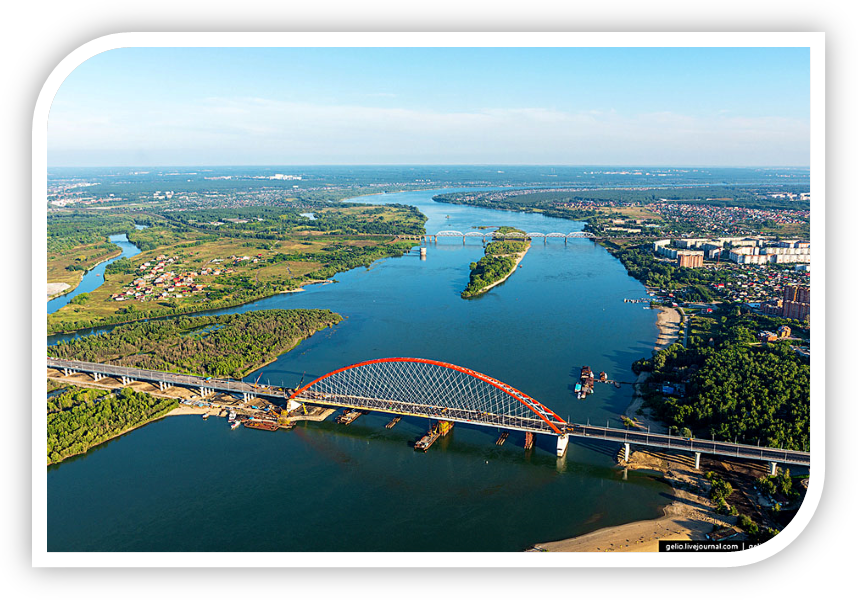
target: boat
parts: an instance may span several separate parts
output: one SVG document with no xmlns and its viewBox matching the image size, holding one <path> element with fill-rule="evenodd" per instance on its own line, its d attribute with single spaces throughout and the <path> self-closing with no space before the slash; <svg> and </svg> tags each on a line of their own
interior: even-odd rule
<svg viewBox="0 0 858 600">
<path fill-rule="evenodd" d="M 241 423 L 240 421 L 236 420 L 231 422 L 230 428 L 233 430 L 237 428 Z"/>
<path fill-rule="evenodd" d="M 204 420 L 209 418 L 209 413 L 207 412 L 203 414 L 202 417 Z"/>
<path fill-rule="evenodd" d="M 607 376 L 606 372 L 602 371 L 599 376 L 599 381 L 604 382 L 608 381 L 607 380 Z"/>
</svg>

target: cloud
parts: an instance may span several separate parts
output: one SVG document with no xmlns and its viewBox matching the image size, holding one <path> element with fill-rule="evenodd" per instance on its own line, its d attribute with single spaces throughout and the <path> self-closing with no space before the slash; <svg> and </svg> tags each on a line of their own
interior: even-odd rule
<svg viewBox="0 0 858 600">
<path fill-rule="evenodd" d="M 778 117 L 745 117 L 719 112 L 706 117 L 668 112 L 622 114 L 612 110 L 567 111 L 544 107 L 508 108 L 489 107 L 466 111 L 440 111 L 341 104 L 324 105 L 264 98 L 206 98 L 195 103 L 99 112 L 65 105 L 50 114 L 49 150 L 68 156 L 76 150 L 105 153 L 143 151 L 154 157 L 179 148 L 188 153 L 186 164 L 196 163 L 194 152 L 220 164 L 433 163 L 463 163 L 780 165 L 809 164 L 809 122 Z"/>
</svg>

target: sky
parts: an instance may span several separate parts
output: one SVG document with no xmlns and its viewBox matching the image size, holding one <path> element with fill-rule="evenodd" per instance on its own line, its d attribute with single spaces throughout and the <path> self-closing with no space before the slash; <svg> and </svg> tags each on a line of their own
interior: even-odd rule
<svg viewBox="0 0 858 600">
<path fill-rule="evenodd" d="M 310 165 L 345 164 L 491 164 L 701 166 L 809 166 L 810 149 L 810 57 L 808 48 L 123 48 L 103 52 L 84 62 L 65 79 L 51 105 L 48 127 L 48 166 Z"/>
</svg>

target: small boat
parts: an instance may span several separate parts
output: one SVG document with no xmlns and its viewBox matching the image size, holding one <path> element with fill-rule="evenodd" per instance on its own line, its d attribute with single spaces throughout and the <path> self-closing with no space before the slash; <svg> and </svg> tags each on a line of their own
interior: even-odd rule
<svg viewBox="0 0 858 600">
<path fill-rule="evenodd" d="M 233 421 L 230 427 L 233 430 L 237 428 L 241 423 L 240 421 L 236 420 L 234 421 Z"/>
<path fill-rule="evenodd" d="M 202 417 L 204 420 L 209 418 L 209 413 L 207 412 L 203 414 Z"/>
</svg>

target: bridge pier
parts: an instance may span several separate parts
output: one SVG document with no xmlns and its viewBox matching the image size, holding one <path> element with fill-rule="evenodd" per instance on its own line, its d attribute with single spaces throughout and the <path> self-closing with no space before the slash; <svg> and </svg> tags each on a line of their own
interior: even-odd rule
<svg viewBox="0 0 858 600">
<path fill-rule="evenodd" d="M 630 444 L 625 442 L 624 447 L 624 462 L 628 462 L 630 458 Z"/>
<path fill-rule="evenodd" d="M 163 381 L 159 381 L 158 384 L 159 390 L 163 392 L 172 387 L 171 385 Z"/>
<path fill-rule="evenodd" d="M 557 456 L 560 457 L 564 456 L 566 453 L 569 441 L 569 437 L 565 435 L 559 435 L 557 442 Z"/>
<path fill-rule="evenodd" d="M 700 463 L 701 453 L 699 452 L 695 452 L 695 469 L 698 470 L 700 469 Z"/>
<path fill-rule="evenodd" d="M 776 476 L 777 474 L 777 462 L 773 461 L 769 461 L 770 472 L 770 476 Z"/>
<path fill-rule="evenodd" d="M 243 392 L 242 397 L 243 401 L 246 402 L 256 399 L 255 395 L 251 394 L 252 393 Z"/>
<path fill-rule="evenodd" d="M 91 374 L 92 378 L 93 381 L 96 382 L 103 378 L 104 376 L 99 373 L 95 372 Z"/>
<path fill-rule="evenodd" d="M 134 382 L 131 378 L 124 376 L 123 375 L 120 379 L 123 386 L 126 386 Z"/>
</svg>

